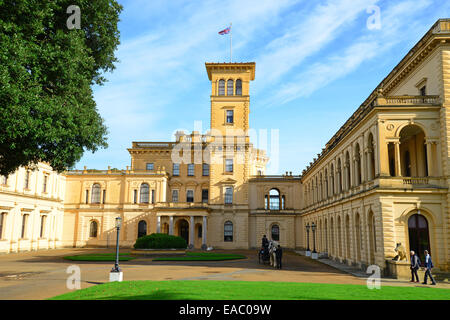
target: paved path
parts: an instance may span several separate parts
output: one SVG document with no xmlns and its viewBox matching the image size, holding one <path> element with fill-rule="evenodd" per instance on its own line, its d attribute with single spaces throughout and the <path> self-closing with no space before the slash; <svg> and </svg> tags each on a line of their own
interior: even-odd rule
<svg viewBox="0 0 450 320">
<path fill-rule="evenodd" d="M 179 261 L 152 261 L 152 258 L 144 257 L 129 261 L 119 263 L 124 273 L 124 280 L 223 280 L 305 282 L 347 284 L 366 284 L 366 278 L 357 277 L 322 263 L 292 252 L 286 252 L 283 256 L 283 270 L 276 270 L 267 265 L 259 265 L 255 250 L 237 250 L 232 253 L 245 254 L 248 259 L 229 261 L 199 261 L 195 262 Z M 113 262 L 78 262 L 63 260 L 63 256 L 90 253 L 112 253 L 114 250 L 102 249 L 59 249 L 53 250 L 0 255 L 0 299 L 44 299 L 71 291 L 65 286 L 69 275 L 66 271 L 69 266 L 78 265 L 81 270 L 81 288 L 84 288 L 109 281 L 109 272 L 113 266 Z M 387 285 L 411 285 L 407 282 L 395 280 Z M 438 284 L 439 288 L 446 285 Z"/>
</svg>

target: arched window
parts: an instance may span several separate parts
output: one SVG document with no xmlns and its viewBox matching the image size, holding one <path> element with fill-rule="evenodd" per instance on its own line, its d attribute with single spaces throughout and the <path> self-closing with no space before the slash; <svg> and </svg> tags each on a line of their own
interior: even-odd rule
<svg viewBox="0 0 450 320">
<path fill-rule="evenodd" d="M 149 203 L 149 185 L 147 183 L 143 183 L 140 188 L 140 203 Z"/>
<path fill-rule="evenodd" d="M 221 79 L 220 81 L 219 79 L 219 88 L 218 95 L 220 96 L 224 96 L 225 94 L 225 80 Z"/>
<path fill-rule="evenodd" d="M 372 133 L 370 133 L 368 139 L 368 180 L 373 180 L 375 177 L 375 161 L 374 142 Z"/>
<path fill-rule="evenodd" d="M 230 221 L 226 221 L 224 225 L 224 241 L 227 242 L 232 242 L 233 240 L 233 223 Z"/>
<path fill-rule="evenodd" d="M 425 261 L 424 252 L 426 249 L 430 254 L 431 252 L 429 237 L 428 221 L 423 215 L 419 214 L 413 214 L 408 220 L 408 226 L 409 240 L 410 250 L 412 250 L 419 256 L 421 261 L 423 262 Z"/>
<path fill-rule="evenodd" d="M 233 95 L 234 87 L 234 81 L 231 79 L 230 78 L 227 82 L 227 96 L 231 96 Z"/>
<path fill-rule="evenodd" d="M 89 236 L 92 238 L 96 238 L 98 233 L 98 223 L 95 221 L 91 221 L 90 223 L 90 227 Z"/>
<path fill-rule="evenodd" d="M 236 87 L 235 92 L 236 90 L 236 95 L 241 96 L 242 94 L 242 80 L 238 79 L 237 81 L 236 79 Z"/>
<path fill-rule="evenodd" d="M 280 192 L 276 189 L 271 189 L 269 193 L 270 201 L 269 200 L 270 210 L 280 210 Z"/>
<path fill-rule="evenodd" d="M 280 233 L 279 226 L 277 225 L 273 225 L 271 228 L 271 236 L 272 240 L 277 241 L 279 241 L 280 237 L 279 239 Z"/>
<path fill-rule="evenodd" d="M 361 161 L 360 148 L 359 144 L 356 144 L 355 149 L 355 173 L 354 171 L 355 177 L 354 179 L 356 187 L 362 183 L 362 175 L 361 168 L 362 170 Z"/>
<path fill-rule="evenodd" d="M 100 198 L 101 188 L 100 184 L 96 183 L 92 185 L 91 202 L 91 203 L 98 204 L 100 203 Z"/>
<path fill-rule="evenodd" d="M 139 238 L 146 235 L 147 233 L 147 222 L 143 220 L 140 220 L 138 224 L 138 238 Z"/>
</svg>

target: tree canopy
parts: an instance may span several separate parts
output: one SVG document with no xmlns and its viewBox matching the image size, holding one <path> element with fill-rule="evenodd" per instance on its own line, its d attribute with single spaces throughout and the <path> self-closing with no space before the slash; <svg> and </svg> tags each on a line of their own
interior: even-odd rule
<svg viewBox="0 0 450 320">
<path fill-rule="evenodd" d="M 97 109 L 93 96 L 92 85 L 103 85 L 106 80 L 102 75 L 106 72 L 114 70 L 117 59 L 114 54 L 119 42 L 118 22 L 122 6 L 113 0 L 54 0 L 50 1 L 34 0 L 0 0 L 0 175 L 12 174 L 19 166 L 25 166 L 42 161 L 47 162 L 56 170 L 61 171 L 74 166 L 86 150 L 94 152 L 101 148 L 107 148 L 107 129 Z M 77 5 L 80 9 L 80 29 L 69 29 L 67 21 L 71 16 L 66 9 L 72 5 Z"/>
</svg>

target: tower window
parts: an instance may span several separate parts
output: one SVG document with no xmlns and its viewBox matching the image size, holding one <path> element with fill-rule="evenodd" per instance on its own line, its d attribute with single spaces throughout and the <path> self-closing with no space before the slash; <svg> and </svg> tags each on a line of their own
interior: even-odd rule
<svg viewBox="0 0 450 320">
<path fill-rule="evenodd" d="M 238 79 L 237 81 L 236 79 L 236 95 L 237 95 L 241 96 L 242 94 L 242 80 Z"/>
<path fill-rule="evenodd" d="M 221 79 L 220 81 L 219 79 L 219 88 L 218 95 L 220 96 L 224 96 L 225 94 L 225 80 Z"/>
<path fill-rule="evenodd" d="M 146 170 L 154 170 L 154 164 L 152 163 L 147 163 L 146 166 Z"/>
<path fill-rule="evenodd" d="M 233 159 L 226 159 L 225 166 L 225 172 L 230 173 L 234 172 L 233 171 Z"/>
<path fill-rule="evenodd" d="M 232 124 L 233 122 L 234 124 L 234 111 L 232 110 L 227 110 L 226 113 L 226 123 Z"/>
<path fill-rule="evenodd" d="M 232 96 L 233 94 L 234 85 L 234 81 L 230 79 L 230 80 L 227 81 L 227 94 L 228 96 Z"/>
</svg>

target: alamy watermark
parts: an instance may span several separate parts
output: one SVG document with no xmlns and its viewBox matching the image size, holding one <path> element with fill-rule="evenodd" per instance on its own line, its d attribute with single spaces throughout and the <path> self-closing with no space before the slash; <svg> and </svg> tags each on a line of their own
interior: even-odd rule
<svg viewBox="0 0 450 320">
<path fill-rule="evenodd" d="M 66 270 L 66 274 L 70 274 L 66 281 L 66 285 L 67 289 L 72 290 L 76 290 L 81 289 L 81 270 L 79 266 L 77 265 L 70 265 Z"/>
<path fill-rule="evenodd" d="M 81 29 L 81 11 L 79 6 L 75 5 L 71 5 L 67 8 L 66 13 L 70 15 L 66 21 L 66 25 L 69 30 L 77 29 Z"/>
<path fill-rule="evenodd" d="M 366 13 L 371 14 L 367 20 L 366 25 L 369 30 L 380 30 L 381 28 L 381 10 L 379 6 L 373 5 L 371 6 L 370 6 L 366 9 Z"/>
<path fill-rule="evenodd" d="M 373 289 L 381 289 L 381 270 L 379 266 L 377 265 L 371 265 L 367 268 L 366 273 L 368 274 L 372 274 L 367 278 L 367 282 L 366 282 L 368 289 L 372 290 Z"/>
</svg>

